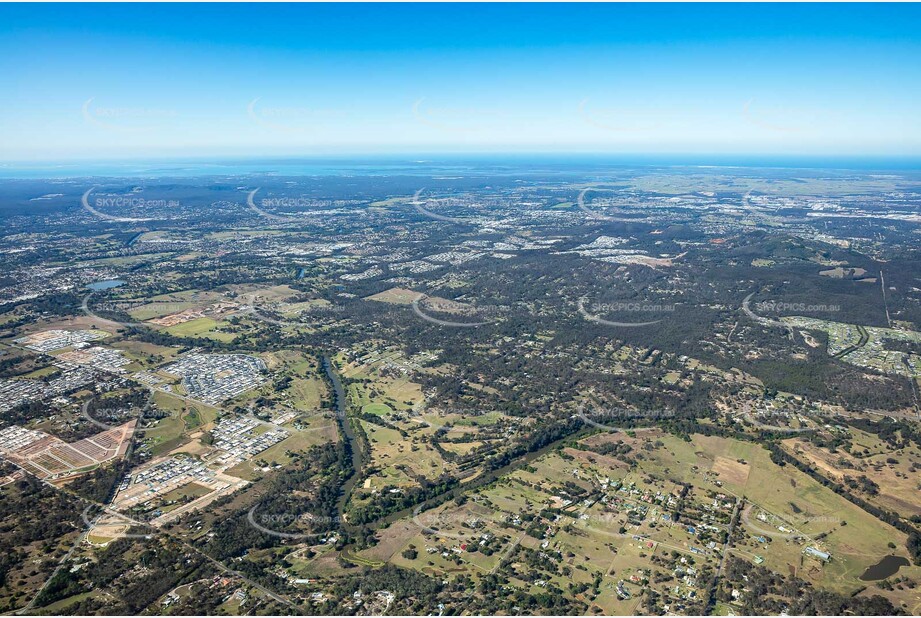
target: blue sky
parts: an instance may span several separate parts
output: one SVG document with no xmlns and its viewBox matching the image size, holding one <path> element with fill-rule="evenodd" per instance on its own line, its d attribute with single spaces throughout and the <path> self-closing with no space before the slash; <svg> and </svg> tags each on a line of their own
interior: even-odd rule
<svg viewBox="0 0 921 618">
<path fill-rule="evenodd" d="M 0 161 L 178 156 L 256 156 L 378 153 L 525 152 L 921 155 L 921 5 L 808 4 L 740 5 L 517 4 L 145 5 L 5 4 L 0 5 L 0 72 L 5 90 L 0 107 Z"/>
</svg>

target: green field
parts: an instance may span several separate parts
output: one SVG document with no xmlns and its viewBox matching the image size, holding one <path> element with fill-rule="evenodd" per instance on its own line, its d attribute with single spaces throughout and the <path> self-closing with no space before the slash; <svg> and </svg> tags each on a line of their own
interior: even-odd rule
<svg viewBox="0 0 921 618">
<path fill-rule="evenodd" d="M 766 558 L 765 566 L 786 573 L 790 566 L 800 570 L 803 550 L 808 544 L 824 548 L 834 556 L 824 567 L 806 559 L 800 576 L 824 587 L 843 592 L 852 591 L 863 584 L 857 578 L 866 568 L 890 553 L 905 554 L 906 535 L 885 524 L 790 465 L 781 467 L 771 461 L 768 451 L 758 444 L 728 439 L 694 435 L 690 444 L 674 436 L 658 433 L 645 435 L 664 445 L 647 453 L 641 467 L 644 472 L 704 487 L 714 487 L 713 480 L 721 481 L 721 489 L 743 498 L 757 507 L 773 514 L 790 529 L 794 529 L 807 537 L 802 543 L 776 542 L 761 554 Z M 896 544 L 898 551 L 888 548 L 889 541 Z M 644 434 L 639 432 L 637 442 L 644 440 Z M 746 461 L 747 465 L 737 464 L 738 460 Z M 763 534 L 754 529 L 752 535 Z M 714 476 L 714 470 L 724 471 Z M 759 528 L 770 524 L 758 523 Z"/>
<path fill-rule="evenodd" d="M 263 463 L 285 465 L 291 461 L 293 453 L 302 453 L 314 446 L 335 440 L 338 434 L 336 422 L 333 418 L 325 416 L 316 416 L 311 418 L 308 427 L 301 431 L 295 431 L 287 438 L 263 451 L 250 460 L 241 463 L 227 470 L 227 474 L 248 480 L 258 479 L 262 474 L 258 469 Z"/>
<path fill-rule="evenodd" d="M 362 412 L 372 414 L 378 416 L 386 416 L 394 411 L 390 407 L 385 404 L 379 403 L 369 403 L 362 406 Z"/>
<path fill-rule="evenodd" d="M 185 498 L 195 499 L 209 494 L 212 490 L 205 486 L 194 482 L 190 482 L 167 493 L 162 495 L 161 498 L 164 502 L 179 500 Z"/>
<path fill-rule="evenodd" d="M 201 317 L 164 329 L 169 333 L 176 336 L 185 337 L 205 337 L 226 342 L 231 341 L 237 336 L 231 333 L 221 332 L 220 329 L 229 325 L 229 323 L 224 321 L 220 322 L 211 318 Z"/>
<path fill-rule="evenodd" d="M 198 303 L 190 301 L 181 301 L 165 300 L 153 302 L 133 308 L 128 313 L 134 320 L 143 321 L 162 317 L 198 307 Z"/>
</svg>

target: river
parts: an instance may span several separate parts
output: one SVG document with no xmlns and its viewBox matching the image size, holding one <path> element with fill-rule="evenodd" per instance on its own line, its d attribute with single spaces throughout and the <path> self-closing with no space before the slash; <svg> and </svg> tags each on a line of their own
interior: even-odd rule
<svg viewBox="0 0 921 618">
<path fill-rule="evenodd" d="M 355 528 L 347 523 L 343 516 L 348 499 L 354 487 L 361 475 L 361 471 L 364 465 L 364 454 L 360 443 L 348 418 L 347 411 L 348 404 L 345 390 L 331 360 L 325 355 L 322 360 L 323 368 L 333 387 L 333 397 L 336 410 L 336 418 L 345 441 L 347 454 L 351 459 L 352 468 L 353 472 L 343 485 L 336 507 L 337 512 L 344 527 L 349 528 Z"/>
</svg>

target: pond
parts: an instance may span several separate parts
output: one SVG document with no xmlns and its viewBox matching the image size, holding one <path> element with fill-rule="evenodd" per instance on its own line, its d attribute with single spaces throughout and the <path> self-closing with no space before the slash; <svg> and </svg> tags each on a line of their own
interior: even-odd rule
<svg viewBox="0 0 921 618">
<path fill-rule="evenodd" d="M 910 565 L 909 559 L 901 556 L 890 555 L 885 557 L 876 564 L 869 566 L 859 578 L 861 581 L 876 581 L 884 579 L 897 573 L 901 567 Z"/>
<path fill-rule="evenodd" d="M 112 280 L 108 280 L 91 283 L 86 286 L 89 289 L 95 291 L 99 291 L 113 288 L 121 286 L 126 282 L 122 280 L 114 279 Z"/>
</svg>

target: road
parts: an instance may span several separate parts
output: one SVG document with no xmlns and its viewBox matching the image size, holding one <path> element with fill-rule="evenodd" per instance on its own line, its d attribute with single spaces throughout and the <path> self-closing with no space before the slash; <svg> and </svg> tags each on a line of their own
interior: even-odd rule
<svg viewBox="0 0 921 618">
<path fill-rule="evenodd" d="M 725 543 L 717 570 L 711 582 L 707 596 L 707 601 L 706 614 L 711 614 L 715 601 L 715 593 L 719 582 L 722 576 L 726 560 L 730 552 L 732 537 L 736 525 L 740 505 L 745 501 L 736 497 L 728 531 L 726 543 Z"/>
<path fill-rule="evenodd" d="M 744 501 L 736 499 L 731 518 L 726 542 L 722 554 L 716 577 L 717 581 L 722 576 L 722 572 L 725 564 L 726 559 L 729 553 L 733 533 L 737 523 L 737 518 L 739 510 L 739 505 Z"/>
<path fill-rule="evenodd" d="M 884 304 L 885 312 L 887 320 L 887 323 L 890 328 L 892 327 L 892 322 L 888 306 L 888 301 L 886 293 L 886 288 L 885 283 L 884 272 L 880 269 L 880 278 L 882 297 Z"/>
<path fill-rule="evenodd" d="M 32 610 L 36 602 L 43 592 L 60 571 L 73 554 L 76 549 L 81 546 L 83 542 L 87 537 L 92 528 L 92 524 L 86 527 L 71 547 L 60 560 L 51 574 L 45 581 L 25 607 L 15 612 L 16 614 L 20 614 L 28 612 Z M 91 523 L 95 523 L 98 517 Z"/>
</svg>

